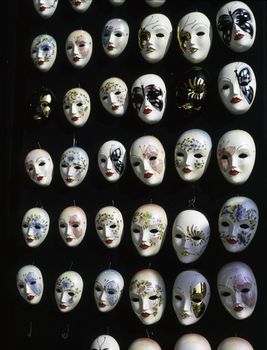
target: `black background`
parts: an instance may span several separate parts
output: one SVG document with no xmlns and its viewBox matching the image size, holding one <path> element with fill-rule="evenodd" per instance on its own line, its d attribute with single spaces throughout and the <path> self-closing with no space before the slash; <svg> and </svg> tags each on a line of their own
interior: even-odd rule
<svg viewBox="0 0 267 350">
<path fill-rule="evenodd" d="M 5 76 L 7 81 L 4 98 L 8 105 L 5 121 L 5 135 L 7 182 L 4 191 L 6 207 L 5 228 L 9 305 L 6 337 L 9 341 L 8 349 L 18 349 L 25 345 L 31 348 L 47 349 L 49 345 L 59 349 L 88 349 L 96 336 L 109 332 L 118 342 L 121 349 L 127 349 L 134 339 L 148 335 L 159 343 L 162 349 L 171 350 L 181 335 L 192 332 L 202 334 L 215 350 L 224 338 L 236 335 L 247 339 L 256 350 L 265 349 L 266 325 L 264 321 L 264 307 L 266 272 L 264 260 L 266 240 L 264 202 L 265 165 L 266 105 L 266 1 L 245 1 L 254 13 L 257 24 L 256 40 L 252 48 L 245 53 L 236 53 L 228 49 L 218 36 L 215 25 L 216 12 L 226 1 L 183 1 L 167 0 L 163 6 L 156 9 L 150 7 L 142 0 L 128 0 L 120 7 L 112 7 L 107 0 L 95 0 L 84 14 L 75 13 L 67 0 L 60 0 L 55 14 L 49 19 L 43 19 L 36 13 L 31 0 L 21 1 L 9 1 L 8 14 L 8 43 Z M 201 11 L 209 17 L 213 28 L 213 40 L 208 58 L 199 65 L 210 73 L 210 82 L 208 100 L 205 110 L 194 116 L 185 116 L 175 107 L 175 84 L 180 75 L 192 65 L 181 56 L 176 36 L 176 29 L 179 19 L 185 14 L 195 10 Z M 123 143 L 128 153 L 133 140 L 147 133 L 156 136 L 163 144 L 166 154 L 166 171 L 163 183 L 155 187 L 146 186 L 134 175 L 128 158 L 125 174 L 117 183 L 109 183 L 103 177 L 97 165 L 97 151 L 106 140 L 115 139 Z M 114 118 L 106 112 L 100 102 L 98 93 L 100 85 L 106 78 L 117 76 L 125 81 L 129 90 L 136 77 L 152 72 L 161 76 L 167 87 L 168 103 L 162 120 L 156 125 L 147 125 L 138 118 L 130 102 L 126 115 L 121 118 Z M 217 294 L 216 277 L 219 269 L 229 261 L 242 261 L 248 264 L 254 272 L 258 286 L 258 301 L 253 314 L 245 320 L 235 320 L 223 307 Z M 236 195 L 248 196 L 257 203 L 260 215 L 259 225 L 253 241 L 245 251 L 235 254 L 228 253 L 220 242 L 217 225 L 219 211 L 225 200 Z M 217 164 L 215 150 L 219 139 L 223 133 L 236 128 L 247 130 L 254 137 L 257 152 L 255 165 L 249 180 L 242 185 L 232 185 L 223 178 Z M 210 223 L 211 235 L 207 249 L 198 261 L 192 264 L 180 264 L 172 247 L 171 236 L 172 224 L 177 214 L 188 207 L 192 198 L 196 199 L 195 208 L 206 213 Z M 132 312 L 128 292 L 129 282 L 135 272 L 148 267 L 158 270 L 164 278 L 167 290 L 167 305 L 163 316 L 158 323 L 145 327 Z M 172 287 L 178 272 L 195 267 L 207 278 L 211 287 L 211 298 L 206 313 L 197 323 L 189 326 L 180 325 L 172 307 Z M 221 103 L 217 90 L 217 76 L 222 66 L 234 61 L 246 61 L 254 70 L 257 81 L 257 91 L 253 105 L 246 114 L 239 116 L 231 115 Z M 174 148 L 178 137 L 185 129 L 202 128 L 210 134 L 213 144 L 212 158 L 206 173 L 196 184 L 186 183 L 179 178 L 174 165 Z M 168 233 L 162 249 L 157 256 L 146 258 L 139 256 L 131 241 L 130 224 L 132 215 L 137 207 L 151 201 L 164 207 L 168 217 Z M 163 60 L 155 64 L 150 64 L 143 59 L 138 49 L 137 34 L 142 20 L 146 15 L 158 12 L 168 16 L 173 26 L 173 37 L 169 51 Z M 93 299 L 93 287 L 96 276 L 110 265 L 124 276 L 125 288 L 121 300 L 115 309 L 107 313 L 99 313 Z M 63 151 L 72 145 L 74 132 L 78 145 L 86 150 L 90 159 L 89 171 L 83 183 L 75 188 L 67 188 L 60 177 L 59 160 Z M 117 249 L 107 249 L 98 238 L 94 225 L 94 219 L 98 209 L 113 203 L 122 211 L 125 226 L 123 240 Z M 54 297 L 54 287 L 57 276 L 71 267 L 83 276 L 84 286 L 82 299 L 74 310 L 65 314 L 58 311 Z M 82 244 L 75 248 L 69 248 L 63 242 L 58 232 L 57 221 L 62 210 L 74 202 L 86 211 L 88 223 L 87 232 Z M 34 249 L 26 246 L 21 231 L 21 221 L 25 211 L 41 203 L 51 219 L 49 234 L 42 245 Z M 63 95 L 70 89 L 79 85 L 89 93 L 91 100 L 91 114 L 86 124 L 80 129 L 73 128 L 65 118 L 62 108 Z M 39 187 L 28 178 L 24 168 L 24 158 L 29 151 L 38 147 L 38 143 L 51 154 L 54 164 L 54 175 L 51 185 L 45 188 Z M 106 56 L 101 45 L 101 31 L 107 20 L 116 17 L 124 18 L 130 26 L 129 42 L 125 50 L 118 58 L 112 59 Z M 39 305 L 29 305 L 20 296 L 16 287 L 16 272 L 24 265 L 32 263 L 39 267 L 44 277 L 44 293 Z M 65 40 L 70 32 L 80 28 L 87 30 L 93 38 L 93 54 L 87 66 L 81 70 L 73 69 L 65 54 Z M 54 65 L 50 71 L 45 73 L 40 72 L 33 66 L 30 56 L 30 48 L 33 38 L 42 33 L 48 33 L 57 40 L 58 54 Z M 51 88 L 56 96 L 56 107 L 48 123 L 41 125 L 33 124 L 30 118 L 28 102 L 32 93 L 43 85 Z M 66 340 L 61 336 L 69 326 L 69 335 Z M 32 324 L 32 335 L 27 336 Z"/>
</svg>

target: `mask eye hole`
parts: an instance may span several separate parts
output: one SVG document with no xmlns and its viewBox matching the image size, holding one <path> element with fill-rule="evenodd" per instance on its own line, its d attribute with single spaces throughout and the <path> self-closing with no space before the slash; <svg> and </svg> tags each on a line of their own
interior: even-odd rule
<svg viewBox="0 0 267 350">
<path fill-rule="evenodd" d="M 182 234 L 178 233 L 174 236 L 177 238 L 181 239 L 182 238 Z"/>
<path fill-rule="evenodd" d="M 158 230 L 156 229 L 151 229 L 150 232 L 154 234 L 158 233 Z"/>
<path fill-rule="evenodd" d="M 248 288 L 244 288 L 240 291 L 243 293 L 247 293 L 251 290 Z"/>
<path fill-rule="evenodd" d="M 193 156 L 198 159 L 199 159 L 203 157 L 203 155 L 199 153 L 198 153 Z"/>
<path fill-rule="evenodd" d="M 156 295 L 152 295 L 154 296 L 150 296 L 149 299 L 149 300 L 153 300 L 153 301 L 158 299 L 158 296 Z"/>
<path fill-rule="evenodd" d="M 72 227 L 74 228 L 78 228 L 79 226 L 79 224 L 75 223 L 77 224 L 73 224 Z"/>
<path fill-rule="evenodd" d="M 61 288 L 56 288 L 56 292 L 59 293 L 63 292 L 62 291 Z"/>
<path fill-rule="evenodd" d="M 202 36 L 206 34 L 202 31 L 201 31 L 197 33 L 197 36 Z"/>
<path fill-rule="evenodd" d="M 96 228 L 98 231 L 102 231 L 103 229 L 103 227 L 99 226 Z"/>
<path fill-rule="evenodd" d="M 224 221 L 225 222 L 223 222 L 220 224 L 224 227 L 229 227 L 229 223 Z"/>
<path fill-rule="evenodd" d="M 79 107 L 83 106 L 83 104 L 84 103 L 80 102 L 78 103 L 77 104 L 78 108 Z"/>
<path fill-rule="evenodd" d="M 221 159 L 226 160 L 228 159 L 228 156 L 227 155 L 223 155 L 221 158 Z"/>
<path fill-rule="evenodd" d="M 156 34 L 157 37 L 162 38 L 165 36 L 163 33 L 160 33 Z"/>
<path fill-rule="evenodd" d="M 157 159 L 157 157 L 156 156 L 152 156 L 148 159 L 151 161 L 153 161 Z"/>
<path fill-rule="evenodd" d="M 72 292 L 68 292 L 68 295 L 72 297 L 76 294 Z"/>
<path fill-rule="evenodd" d="M 140 233 L 140 230 L 136 228 L 132 230 L 134 231 L 132 232 L 136 233 Z"/>
<path fill-rule="evenodd" d="M 19 284 L 18 286 L 21 290 L 22 288 L 23 290 L 24 286 L 23 284 Z"/>
<path fill-rule="evenodd" d="M 46 163 L 43 161 L 39 163 L 39 166 L 44 166 Z"/>
<path fill-rule="evenodd" d="M 141 162 L 137 161 L 133 163 L 133 166 L 136 167 L 140 165 L 140 163 Z"/>
<path fill-rule="evenodd" d="M 246 224 L 242 224 L 239 226 L 243 229 L 248 229 L 249 227 L 250 226 Z"/>
<path fill-rule="evenodd" d="M 117 37 L 121 37 L 122 35 L 122 33 L 116 33 L 115 36 Z"/>
<path fill-rule="evenodd" d="M 222 293 L 222 296 L 226 297 L 230 296 L 230 293 L 225 291 L 225 292 Z"/>
<path fill-rule="evenodd" d="M 175 298 L 176 300 L 181 301 L 182 301 L 182 297 L 180 295 L 176 295 Z"/>
<path fill-rule="evenodd" d="M 110 228 L 115 229 L 116 228 L 116 224 L 112 224 L 111 226 L 110 224 Z"/>
<path fill-rule="evenodd" d="M 77 170 L 81 170 L 81 166 L 77 165 L 73 167 Z"/>
<path fill-rule="evenodd" d="M 182 152 L 177 152 L 176 155 L 178 157 L 183 157 L 184 156 Z"/>
<path fill-rule="evenodd" d="M 245 153 L 241 153 L 239 156 L 239 158 L 242 158 L 243 159 L 248 157 L 249 156 Z"/>
<path fill-rule="evenodd" d="M 96 286 L 95 289 L 98 293 L 99 292 L 101 291 L 101 288 L 98 286 Z"/>
<path fill-rule="evenodd" d="M 41 228 L 42 227 L 38 224 L 37 223 L 34 227 L 36 228 L 34 229 L 40 230 Z"/>
<path fill-rule="evenodd" d="M 131 300 L 134 302 L 139 302 L 139 299 L 137 297 L 133 297 Z"/>
<path fill-rule="evenodd" d="M 227 84 L 226 84 L 224 85 L 223 85 L 222 89 L 225 90 L 229 89 L 231 87 Z"/>
<path fill-rule="evenodd" d="M 36 284 L 36 281 L 31 281 L 30 284 L 32 286 Z"/>
</svg>

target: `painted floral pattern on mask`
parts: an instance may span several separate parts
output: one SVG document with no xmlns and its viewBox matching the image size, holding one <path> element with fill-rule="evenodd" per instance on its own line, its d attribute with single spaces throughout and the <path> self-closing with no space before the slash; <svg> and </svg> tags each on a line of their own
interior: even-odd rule
<svg viewBox="0 0 267 350">
<path fill-rule="evenodd" d="M 45 72 L 51 69 L 55 61 L 57 53 L 57 45 L 55 39 L 51 36 L 47 34 L 41 34 L 34 39 L 31 46 L 31 55 L 34 65 L 41 71 Z"/>
<path fill-rule="evenodd" d="M 20 294 L 28 303 L 33 304 L 37 304 L 40 302 L 43 292 L 43 280 L 41 272 L 36 266 L 32 265 L 26 265 L 19 270 L 17 274 L 17 287 Z"/>
<path fill-rule="evenodd" d="M 120 239 L 121 233 L 123 227 L 123 223 L 121 218 L 119 217 L 118 216 L 116 212 L 110 213 L 100 212 L 96 217 L 95 223 L 97 232 L 102 239 L 105 244 L 111 244 L 114 240 L 116 241 Z M 110 228 L 110 233 L 111 237 L 106 237 L 104 227 L 106 226 Z"/>
<path fill-rule="evenodd" d="M 76 88 L 69 90 L 65 95 L 63 101 L 63 109 L 66 116 L 69 121 L 73 125 L 82 126 L 87 121 L 90 111 L 90 98 L 87 92 L 84 90 L 80 88 Z"/>
<path fill-rule="evenodd" d="M 55 289 L 55 295 L 59 310 L 65 312 L 72 310 L 77 305 L 80 300 L 82 294 L 83 288 L 83 283 L 81 277 L 77 273 L 72 272 L 68 273 L 64 273 L 60 275 L 56 282 Z"/>
<path fill-rule="evenodd" d="M 49 229 L 50 223 L 49 217 L 47 213 L 42 209 L 36 208 L 36 210 L 33 208 L 26 213 L 22 221 L 22 231 L 24 235 L 24 238 L 26 242 L 29 246 L 37 246 L 43 241 L 47 234 Z"/>
<path fill-rule="evenodd" d="M 116 305 L 120 297 L 120 290 L 119 285 L 115 282 L 117 281 L 110 280 L 106 280 L 104 285 L 103 285 L 97 281 L 96 282 L 95 287 L 95 291 L 98 301 L 99 299 L 98 306 L 100 309 L 104 307 L 105 309 L 106 305 L 102 300 L 101 302 L 101 298 L 100 294 L 105 293 L 106 295 L 107 301 L 110 306 L 113 307 Z"/>
<path fill-rule="evenodd" d="M 197 169 L 203 168 L 205 165 L 205 160 L 201 159 L 203 158 L 203 152 L 206 153 L 208 152 L 207 145 L 194 138 L 187 137 L 180 142 L 177 143 L 176 148 L 177 149 L 176 153 L 175 166 L 179 168 L 183 165 L 184 165 L 184 154 L 181 152 L 179 152 L 179 148 L 180 149 L 186 152 L 198 152 L 194 154 L 195 161 L 193 166 Z M 184 172 L 186 172 L 186 168 L 185 167 Z"/>
</svg>

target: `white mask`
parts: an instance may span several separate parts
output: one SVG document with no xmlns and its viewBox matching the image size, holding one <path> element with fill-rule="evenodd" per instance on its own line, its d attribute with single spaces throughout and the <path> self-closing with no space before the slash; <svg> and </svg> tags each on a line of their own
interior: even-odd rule
<svg viewBox="0 0 267 350">
<path fill-rule="evenodd" d="M 175 166 L 178 173 L 181 179 L 185 181 L 192 182 L 199 180 L 205 172 L 209 164 L 211 155 L 212 146 L 212 142 L 210 137 L 208 133 L 203 130 L 199 129 L 191 129 L 182 133 L 179 137 L 176 144 L 175 149 Z"/>
<path fill-rule="evenodd" d="M 145 184 L 149 186 L 153 186 L 161 184 L 163 180 L 165 172 L 165 151 L 160 141 L 155 137 L 150 135 L 148 136 L 143 136 L 135 140 L 132 144 L 130 150 L 130 159 L 133 170 L 137 177 Z"/>
<path fill-rule="evenodd" d="M 89 117 L 91 109 L 91 104 L 89 95 L 85 89 L 79 88 L 75 88 L 68 90 L 64 97 L 63 102 L 63 110 L 66 117 L 70 124 L 76 127 L 82 127 L 87 121 Z"/>
<path fill-rule="evenodd" d="M 182 17 L 178 24 L 177 31 L 177 36 L 180 48 L 184 56 L 189 62 L 194 63 L 199 63 L 205 60 L 209 53 L 212 40 L 212 27 L 210 22 L 207 16 L 200 12 L 194 11 L 196 12 L 191 12 Z"/>
<path fill-rule="evenodd" d="M 115 7 L 120 6 L 124 4 L 125 0 L 109 0 L 109 3 L 113 6 Z"/>
<path fill-rule="evenodd" d="M 67 187 L 75 187 L 82 183 L 87 173 L 89 166 L 89 158 L 85 150 L 79 147 L 71 147 L 64 151 L 61 157 L 60 164 L 60 173 L 63 180 Z"/>
<path fill-rule="evenodd" d="M 70 3 L 73 10 L 79 13 L 84 13 L 90 6 L 92 2 L 92 0 L 69 0 Z"/>
<path fill-rule="evenodd" d="M 108 113 L 116 117 L 120 117 L 125 114 L 127 109 L 129 100 L 128 91 L 128 87 L 122 79 L 116 77 L 112 77 L 105 80 L 101 85 L 99 90 L 99 94 L 100 100 L 103 106 Z"/>
<path fill-rule="evenodd" d="M 259 214 L 257 206 L 255 202 L 249 198 L 241 196 L 236 196 L 227 200 L 223 205 L 219 213 L 218 226 L 219 231 L 221 240 L 226 250 L 233 253 L 240 252 L 246 249 L 251 242 L 256 232 L 259 218 Z"/>
<path fill-rule="evenodd" d="M 91 57 L 93 48 L 93 44 L 91 35 L 87 31 L 83 30 L 75 30 L 69 34 L 66 40 L 65 49 L 67 57 L 69 61 L 74 68 L 80 69 L 85 67 L 89 61 Z"/>
<path fill-rule="evenodd" d="M 257 286 L 255 278 L 253 272 L 250 267 L 246 264 L 238 261 L 234 261 L 223 266 L 220 270 L 217 277 L 217 286 L 219 295 L 222 303 L 226 310 L 236 319 L 240 320 L 248 318 L 253 312 L 256 305 L 257 299 Z"/>
<path fill-rule="evenodd" d="M 218 77 L 218 89 L 221 100 L 226 109 L 232 114 L 237 115 L 241 115 L 247 112 L 251 107 L 255 98 L 256 92 L 256 78 L 252 68 L 246 63 L 242 62 L 233 62 L 224 66 L 220 71 Z"/>
<path fill-rule="evenodd" d="M 99 311 L 104 312 L 108 312 L 114 309 L 118 303 L 121 297 L 123 291 L 124 285 L 124 281 L 122 276 L 117 270 L 107 269 L 99 274 L 95 280 L 94 289 L 94 296 L 97 307 Z"/>
<path fill-rule="evenodd" d="M 151 7 L 156 8 L 162 6 L 165 2 L 167 0 L 145 0 L 145 3 L 149 5 Z"/>
<path fill-rule="evenodd" d="M 56 9 L 58 4 L 58 0 L 33 0 L 33 2 L 35 9 L 40 16 L 45 19 L 50 18 L 54 13 Z"/>
<path fill-rule="evenodd" d="M 128 23 L 124 20 L 120 18 L 114 18 L 106 22 L 102 31 L 102 44 L 104 51 L 107 55 L 107 56 L 111 58 L 115 58 L 119 56 L 123 52 L 127 45 L 129 37 L 129 28 Z"/>
<path fill-rule="evenodd" d="M 52 180 L 53 172 L 53 163 L 52 159 L 50 155 L 46 150 L 40 149 L 35 149 L 31 151 L 30 151 L 25 158 L 25 168 L 31 180 L 37 184 L 41 186 L 49 186 Z"/>
<path fill-rule="evenodd" d="M 42 274 L 40 270 L 36 266 L 32 265 L 24 265 L 18 272 L 16 278 L 18 291 L 25 301 L 26 301 L 30 304 L 38 304 L 42 297 L 44 287 Z"/>
<path fill-rule="evenodd" d="M 66 271 L 60 275 L 57 279 L 55 287 L 55 297 L 58 308 L 61 312 L 65 313 L 70 311 L 74 309 L 78 304 L 81 298 L 83 290 L 83 281 L 81 275 L 74 271 Z"/>
<path fill-rule="evenodd" d="M 140 338 L 135 340 L 129 345 L 131 346 L 127 349 L 130 350 L 161 350 L 161 348 L 157 342 L 149 338 Z"/>
<path fill-rule="evenodd" d="M 245 183 L 248 179 L 253 169 L 255 161 L 256 155 L 256 149 L 254 141 L 251 135 L 247 131 L 237 129 L 229 131 L 222 135 L 218 143 L 217 148 L 217 159 L 220 170 L 224 177 L 227 181 L 233 184 L 241 184 Z"/>
<path fill-rule="evenodd" d="M 120 243 L 123 235 L 124 221 L 121 213 L 119 209 L 113 206 L 107 206 L 100 209 L 97 213 L 95 219 L 95 227 L 98 235 L 100 239 L 107 248 L 116 248 Z"/>
<path fill-rule="evenodd" d="M 126 165 L 126 158 L 127 156 L 125 147 L 119 142 L 111 140 L 104 143 L 100 148 L 98 152 L 98 165 L 101 172 L 105 179 L 110 182 L 115 182 L 119 180 L 122 176 L 124 172 Z"/>
<path fill-rule="evenodd" d="M 224 339 L 219 345 L 217 349 L 218 350 L 253 350 L 253 348 L 251 344 L 246 340 L 242 338 L 236 336 L 234 337 L 229 337 Z"/>
<path fill-rule="evenodd" d="M 93 341 L 91 345 L 90 350 L 112 350 L 120 350 L 119 344 L 117 342 L 112 336 L 108 335 L 100 335 Z"/>
<path fill-rule="evenodd" d="M 200 211 L 188 209 L 181 212 L 177 215 L 173 224 L 172 233 L 172 243 L 175 251 L 176 251 L 178 259 L 183 263 L 191 263 L 199 259 L 204 252 L 208 244 L 210 236 L 210 226 L 208 221 L 206 217 Z"/>
<path fill-rule="evenodd" d="M 82 241 L 85 235 L 87 226 L 87 220 L 86 215 L 82 208 L 75 206 L 71 206 L 64 209 L 61 213 L 59 217 L 58 224 L 60 234 L 65 244 L 69 247 L 75 247 L 79 245 Z"/>
<path fill-rule="evenodd" d="M 45 239 L 49 231 L 50 221 L 49 215 L 45 210 L 41 208 L 36 207 L 28 210 L 24 215 L 22 222 L 22 231 L 26 244 L 30 247 L 34 248 L 39 246 Z"/>
<path fill-rule="evenodd" d="M 132 103 L 135 110 L 140 119 L 144 122 L 148 124 L 154 124 L 159 122 L 162 118 L 166 107 L 167 97 L 167 92 L 165 84 L 161 77 L 155 74 L 145 74 L 136 79 L 133 84 L 131 90 Z"/>
<path fill-rule="evenodd" d="M 172 25 L 168 17 L 163 14 L 155 13 L 156 14 L 151 14 L 144 18 L 141 24 L 138 34 L 138 41 L 141 54 L 146 61 L 150 63 L 156 63 L 162 60 L 166 55 L 170 45 L 172 37 Z"/>
<path fill-rule="evenodd" d="M 256 22 L 253 14 L 250 8 L 244 2 L 238 1 L 232 1 L 225 4 L 221 7 L 217 13 L 216 18 L 216 24 L 218 33 L 224 44 L 228 47 L 233 51 L 241 53 L 246 51 L 251 48 L 254 42 L 256 35 Z"/>
<path fill-rule="evenodd" d="M 211 346 L 206 338 L 199 334 L 193 333 L 189 333 L 181 336 L 177 341 L 175 345 L 174 350 L 211 350 Z"/>
<path fill-rule="evenodd" d="M 210 287 L 208 282 L 206 278 L 200 273 L 194 270 L 187 270 L 178 274 L 175 280 L 173 287 L 173 306 L 174 310 L 179 322 L 183 325 L 190 325 L 195 323 L 199 321 L 203 316 L 208 306 L 210 298 Z"/>
<path fill-rule="evenodd" d="M 34 38 L 34 39 L 31 45 L 31 57 L 34 64 L 36 68 L 42 72 L 46 72 L 50 70 L 52 67 L 56 59 L 57 53 L 57 44 L 55 40 L 51 35 L 45 34 L 41 34 Z"/>
<path fill-rule="evenodd" d="M 134 213 L 132 218 L 131 227 L 131 234 L 133 243 L 138 253 L 142 256 L 153 256 L 157 254 L 160 250 L 164 241 L 167 229 L 167 216 L 165 210 L 160 206 L 156 204 L 146 204 L 139 207 Z"/>
<path fill-rule="evenodd" d="M 150 325 L 158 322 L 161 318 L 165 309 L 166 303 L 166 290 L 164 281 L 160 274 L 156 271 L 151 269 L 146 269 L 138 271 L 132 278 L 129 287 L 129 292 L 132 308 L 134 312 L 141 322 L 145 325 Z"/>
</svg>

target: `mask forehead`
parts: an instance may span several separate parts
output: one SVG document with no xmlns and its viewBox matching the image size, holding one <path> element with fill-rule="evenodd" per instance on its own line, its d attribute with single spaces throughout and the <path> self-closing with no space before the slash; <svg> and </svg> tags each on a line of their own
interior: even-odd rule
<svg viewBox="0 0 267 350">
<path fill-rule="evenodd" d="M 248 132 L 239 129 L 235 129 L 227 132 L 223 134 L 218 143 L 217 148 L 217 159 L 219 167 L 222 173 L 226 180 L 233 184 L 241 184 L 247 181 L 253 169 L 255 161 L 256 155 L 256 149 L 254 141 L 252 137 Z"/>
<path fill-rule="evenodd" d="M 41 34 L 39 35 L 33 39 L 31 46 L 31 57 L 34 64 L 36 68 L 42 72 L 46 72 L 50 70 L 52 67 L 56 59 L 57 53 L 57 45 L 56 41 L 51 35 L 45 34 Z"/>
<path fill-rule="evenodd" d="M 71 5 L 72 9 L 79 13 L 84 13 L 90 6 L 92 2 L 92 0 L 69 0 L 69 2 Z"/>
<path fill-rule="evenodd" d="M 124 20 L 120 18 L 113 18 L 106 22 L 103 28 L 102 33 L 102 43 L 105 53 L 110 57 L 114 58 L 119 56 L 123 52 L 127 45 L 129 37 L 129 28 L 128 23 Z"/>
<path fill-rule="evenodd" d="M 89 158 L 85 150 L 79 147 L 71 147 L 64 151 L 61 157 L 60 164 L 60 172 L 63 180 L 65 184 L 69 187 L 74 187 L 80 184 L 84 179 L 87 173 L 89 166 Z"/>
<path fill-rule="evenodd" d="M 141 338 L 134 340 L 131 344 L 128 350 L 161 350 L 161 348 L 157 342 L 151 339 L 147 338 Z"/>
<path fill-rule="evenodd" d="M 46 150 L 42 149 L 34 149 L 27 154 L 25 158 L 25 169 L 32 181 L 41 186 L 49 186 L 52 180 L 53 170 L 53 163 L 52 159 L 50 155 Z"/>
<path fill-rule="evenodd" d="M 218 78 L 218 87 L 220 98 L 223 104 L 226 108 L 231 114 L 240 115 L 246 113 L 251 107 L 255 98 L 256 92 L 256 78 L 252 68 L 246 63 L 242 62 L 233 62 L 224 66 L 219 73 Z"/>
<path fill-rule="evenodd" d="M 55 297 L 58 308 L 61 312 L 68 312 L 74 309 L 78 304 L 81 298 L 83 290 L 83 280 L 79 273 L 75 271 L 65 271 L 57 278 L 55 286 Z"/>
<path fill-rule="evenodd" d="M 194 63 L 199 63 L 205 60 L 209 53 L 212 40 L 212 27 L 210 21 L 206 15 L 200 12 L 195 11 L 187 14 L 182 17 L 179 22 L 177 28 L 177 37 L 180 49 L 183 55 L 189 62 Z"/>
<path fill-rule="evenodd" d="M 92 343 L 90 349 L 93 350 L 100 350 L 104 349 L 115 350 L 120 350 L 120 348 L 118 342 L 112 336 L 108 335 L 99 335 Z"/>
<path fill-rule="evenodd" d="M 246 51 L 251 48 L 255 40 L 256 34 L 256 23 L 254 15 L 248 5 L 243 2 L 239 1 L 232 1 L 223 5 L 218 11 L 216 17 L 216 25 L 218 33 L 224 44 L 232 50 L 241 53 Z"/>
<path fill-rule="evenodd" d="M 179 137 L 176 144 L 174 157 L 176 169 L 179 175 L 183 180 L 188 181 L 197 181 L 202 177 L 206 170 L 209 164 L 211 155 L 212 145 L 212 141 L 209 135 L 206 131 L 199 129 L 191 129 L 182 133 Z"/>
<path fill-rule="evenodd" d="M 149 135 L 138 138 L 134 141 L 130 149 L 130 159 L 132 167 L 137 177 L 144 183 L 151 186 L 158 185 L 162 182 L 164 176 L 165 170 L 165 151 L 160 141 L 156 137 Z"/>
<path fill-rule="evenodd" d="M 22 231 L 26 244 L 30 247 L 36 247 L 40 245 L 44 240 L 48 234 L 50 223 L 50 219 L 48 214 L 45 210 L 41 208 L 36 207 L 28 210 L 24 215 L 22 221 Z"/>
<path fill-rule="evenodd" d="M 154 13 L 145 17 L 141 23 L 140 28 L 138 34 L 138 41 L 140 50 L 142 55 L 144 59 L 150 63 L 156 63 L 162 60 L 165 56 L 169 48 L 171 42 L 172 36 L 172 25 L 168 17 L 163 14 Z"/>
<path fill-rule="evenodd" d="M 153 324 L 160 320 L 164 311 L 166 303 L 166 290 L 164 281 L 160 274 L 156 270 L 150 269 L 145 269 L 139 271 L 132 277 L 129 288 L 129 292 L 132 306 L 133 310 L 142 323 L 147 325 L 149 324 Z"/>
<path fill-rule="evenodd" d="M 250 316 L 253 312 L 256 305 L 257 299 L 257 286 L 255 277 L 251 268 L 246 264 L 242 262 L 238 261 L 234 261 L 225 265 L 219 270 L 217 278 L 217 286 L 221 301 L 226 310 L 236 319 L 244 319 Z"/>
<path fill-rule="evenodd" d="M 241 350 L 239 349 L 246 350 L 253 350 L 253 348 L 252 346 L 246 339 L 235 336 L 236 337 L 229 337 L 224 339 L 219 345 L 218 350 Z"/>
<path fill-rule="evenodd" d="M 256 232 L 259 218 L 259 214 L 257 206 L 255 202 L 251 199 L 247 197 L 241 196 L 235 196 L 228 199 L 223 205 L 221 209 L 219 214 L 218 227 L 221 241 L 226 249 L 231 252 L 235 252 L 244 251 L 251 242 Z"/>
<path fill-rule="evenodd" d="M 200 320 L 204 314 L 208 306 L 210 298 L 210 287 L 208 282 L 206 278 L 200 273 L 196 271 L 192 270 L 187 270 L 178 274 L 175 280 L 173 287 L 173 307 L 178 319 L 181 324 L 186 325 L 193 324 Z"/>
<path fill-rule="evenodd" d="M 66 54 L 69 61 L 74 68 L 80 69 L 85 67 L 88 63 L 91 57 L 93 48 L 93 43 L 91 35 L 87 31 L 78 29 L 70 33 L 66 40 L 65 47 Z"/>
<path fill-rule="evenodd" d="M 115 7 L 120 6 L 124 4 L 125 0 L 109 0 L 110 4 Z"/>
<path fill-rule="evenodd" d="M 154 255 L 158 253 L 164 241 L 167 227 L 167 216 L 165 210 L 161 206 L 154 204 L 146 204 L 139 207 L 134 213 L 132 219 L 131 228 L 132 236 L 132 240 L 136 248 L 140 255 L 145 256 L 149 256 Z"/>
<path fill-rule="evenodd" d="M 150 5 L 149 6 L 154 8 L 162 6 L 165 2 L 167 0 L 145 0 L 146 4 Z"/>
<path fill-rule="evenodd" d="M 20 294 L 28 303 L 33 304 L 38 304 L 42 297 L 44 287 L 42 274 L 39 268 L 33 265 L 26 265 L 19 269 L 16 277 L 17 285 L 18 290 Z"/>
<path fill-rule="evenodd" d="M 196 350 L 194 349 L 203 350 L 211 350 L 211 346 L 206 338 L 199 334 L 193 333 L 189 333 L 191 334 L 186 334 L 180 337 L 177 341 L 175 345 L 174 350 Z"/>
<path fill-rule="evenodd" d="M 90 114 L 91 108 L 91 103 L 89 95 L 87 91 L 81 88 L 73 88 L 68 90 L 65 95 L 63 99 L 63 110 L 65 115 L 67 119 L 73 126 L 80 127 L 84 125 L 88 119 Z"/>
<path fill-rule="evenodd" d="M 51 17 L 54 13 L 56 9 L 58 4 L 58 0 L 33 0 L 34 7 L 37 12 L 41 17 L 46 19 Z"/>
</svg>

